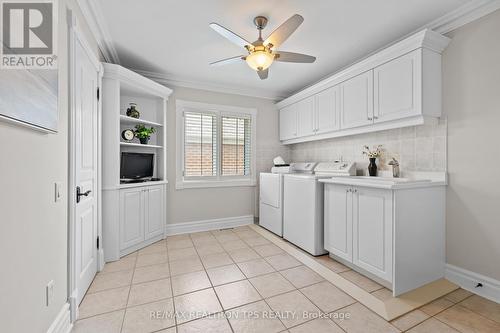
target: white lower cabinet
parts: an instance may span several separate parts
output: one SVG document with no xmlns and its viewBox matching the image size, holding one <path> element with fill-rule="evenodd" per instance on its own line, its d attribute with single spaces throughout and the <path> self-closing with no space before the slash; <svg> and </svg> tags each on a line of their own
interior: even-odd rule
<svg viewBox="0 0 500 333">
<path fill-rule="evenodd" d="M 352 235 L 352 197 L 350 191 L 350 187 L 341 185 L 335 186 L 325 185 L 324 228 L 325 228 L 324 235 L 325 238 L 324 243 L 325 249 L 331 253 L 350 262 L 353 260 Z"/>
<path fill-rule="evenodd" d="M 120 249 L 123 249 L 132 246 L 141 242 L 144 240 L 144 194 L 145 193 L 143 189 L 133 189 L 122 190 L 120 193 Z"/>
<path fill-rule="evenodd" d="M 392 191 L 366 188 L 355 188 L 350 186 L 340 185 L 332 186 L 328 184 L 325 188 L 325 249 L 331 253 L 387 281 L 392 281 Z"/>
<path fill-rule="evenodd" d="M 146 192 L 147 194 L 145 217 L 145 238 L 148 239 L 163 234 L 164 230 L 165 223 L 164 212 L 164 204 L 165 200 L 163 187 L 152 187 Z"/>
<path fill-rule="evenodd" d="M 352 263 L 357 266 L 387 281 L 392 282 L 392 191 L 388 190 L 360 187 L 351 189 L 350 193 L 352 197 L 352 226 L 353 252 Z"/>
<path fill-rule="evenodd" d="M 120 208 L 119 221 L 119 249 L 121 254 L 126 250 L 142 244 L 147 241 L 163 235 L 166 223 L 165 218 L 165 194 L 164 185 L 156 186 L 140 187 L 120 190 L 119 203 Z"/>
<path fill-rule="evenodd" d="M 325 181 L 324 212 L 324 245 L 331 257 L 337 260 L 393 290 L 393 295 L 396 296 L 444 277 L 445 257 L 445 186 L 433 186 L 403 189 L 388 189 L 355 185 L 341 184 Z"/>
</svg>

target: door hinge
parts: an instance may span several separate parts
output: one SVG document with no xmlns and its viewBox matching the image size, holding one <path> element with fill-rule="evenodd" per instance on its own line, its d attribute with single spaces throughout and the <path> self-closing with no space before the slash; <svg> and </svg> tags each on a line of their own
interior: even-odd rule
<svg viewBox="0 0 500 333">
<path fill-rule="evenodd" d="M 97 91 L 97 99 L 99 102 L 100 98 L 100 89 L 98 86 Z"/>
<path fill-rule="evenodd" d="M 100 237 L 98 236 L 96 241 L 97 249 L 100 249 Z"/>
</svg>

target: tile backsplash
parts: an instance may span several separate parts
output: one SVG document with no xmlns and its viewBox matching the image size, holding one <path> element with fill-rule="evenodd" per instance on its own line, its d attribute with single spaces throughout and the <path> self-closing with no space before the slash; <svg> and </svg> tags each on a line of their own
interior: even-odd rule
<svg viewBox="0 0 500 333">
<path fill-rule="evenodd" d="M 379 144 L 383 146 L 383 156 L 376 162 L 380 170 L 391 170 L 391 166 L 386 164 L 394 157 L 400 162 L 401 172 L 410 171 L 446 171 L 447 142 L 447 122 L 445 118 L 438 119 L 431 119 L 423 125 L 350 136 L 309 142 L 290 145 L 290 159 L 295 162 L 314 161 L 320 162 L 337 160 L 342 157 L 344 161 L 354 161 L 357 165 L 357 175 L 367 174 L 368 158 L 362 153 L 364 145 L 371 147 Z"/>
</svg>

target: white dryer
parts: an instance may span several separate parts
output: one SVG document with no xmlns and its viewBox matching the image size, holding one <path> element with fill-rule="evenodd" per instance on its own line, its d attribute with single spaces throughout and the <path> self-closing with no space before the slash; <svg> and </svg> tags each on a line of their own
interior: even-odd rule
<svg viewBox="0 0 500 333">
<path fill-rule="evenodd" d="M 260 173 L 260 186 L 259 219 L 259 225 L 281 237 L 283 236 L 283 211 L 284 207 L 283 188 L 284 183 L 283 178 L 284 174 L 295 173 L 300 173 L 302 174 L 308 172 L 312 173 L 316 163 L 293 163 L 288 167 L 273 167 L 272 172 L 270 173 Z"/>
<path fill-rule="evenodd" d="M 355 174 L 355 164 L 342 162 L 328 162 L 326 163 L 318 163 L 313 174 L 296 173 L 284 175 L 284 194 L 283 199 L 284 203 L 283 224 L 283 238 L 304 250 L 315 256 L 327 253 L 324 247 L 324 240 L 323 203 L 324 199 L 323 183 L 316 181 L 321 178 L 329 178 L 335 176 L 346 175 L 346 176 Z"/>
</svg>

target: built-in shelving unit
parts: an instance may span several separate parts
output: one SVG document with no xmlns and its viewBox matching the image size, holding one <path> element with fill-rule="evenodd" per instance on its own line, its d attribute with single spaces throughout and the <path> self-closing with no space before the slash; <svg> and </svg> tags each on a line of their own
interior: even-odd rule
<svg viewBox="0 0 500 333">
<path fill-rule="evenodd" d="M 147 125 L 155 127 L 163 127 L 163 124 L 143 119 L 139 119 L 131 117 L 124 115 L 120 115 L 120 122 L 123 124 L 135 124 L 133 125 L 140 124 Z"/>
<path fill-rule="evenodd" d="M 165 237 L 167 194 L 167 111 L 167 101 L 172 90 L 123 67 L 105 63 L 102 87 L 103 125 L 102 130 L 103 142 L 102 155 L 103 165 L 102 169 L 103 207 L 103 238 L 104 258 L 106 262 L 117 260 L 121 257 L 159 240 Z M 154 153 L 154 181 L 131 183 L 120 183 L 121 156 L 123 152 Z M 129 129 L 134 130 L 136 125 L 143 125 L 147 127 L 153 127 L 155 131 L 147 144 L 141 144 L 137 138 L 130 141 L 124 140 L 121 135 L 124 130 Z M 126 112 L 131 103 L 135 103 L 140 114 L 139 118 L 128 117 Z"/>
<path fill-rule="evenodd" d="M 134 147 L 146 149 L 162 149 L 163 147 L 163 146 L 148 144 L 144 144 L 128 142 L 120 142 L 120 146 L 125 147 Z"/>
</svg>

